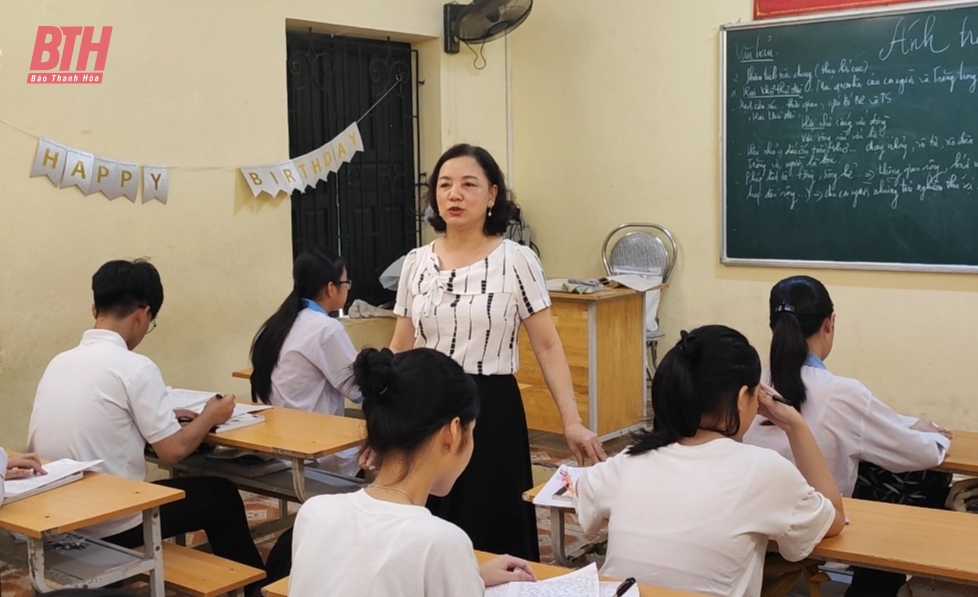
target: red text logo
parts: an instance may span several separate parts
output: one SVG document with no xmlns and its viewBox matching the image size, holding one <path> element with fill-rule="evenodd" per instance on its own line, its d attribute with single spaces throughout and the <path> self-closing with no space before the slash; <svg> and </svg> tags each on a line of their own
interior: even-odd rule
<svg viewBox="0 0 978 597">
<path fill-rule="evenodd" d="M 58 27 L 54 26 L 39 26 L 37 32 L 27 83 L 44 84 L 73 83 L 98 84 L 102 82 L 104 68 L 108 53 L 112 30 L 112 26 L 103 26 L 97 40 L 95 38 L 95 27 L 89 26 Z M 94 58 L 91 70 L 88 64 Z"/>
</svg>

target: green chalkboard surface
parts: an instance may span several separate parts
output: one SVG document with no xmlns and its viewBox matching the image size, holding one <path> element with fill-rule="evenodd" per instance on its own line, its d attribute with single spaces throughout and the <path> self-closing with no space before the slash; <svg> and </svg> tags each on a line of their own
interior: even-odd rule
<svg viewBox="0 0 978 597">
<path fill-rule="evenodd" d="M 723 262 L 737 264 L 804 264 L 830 267 L 978 272 L 978 2 L 920 4 L 912 9 L 861 12 L 849 15 L 733 25 L 721 28 L 723 108 Z"/>
</svg>

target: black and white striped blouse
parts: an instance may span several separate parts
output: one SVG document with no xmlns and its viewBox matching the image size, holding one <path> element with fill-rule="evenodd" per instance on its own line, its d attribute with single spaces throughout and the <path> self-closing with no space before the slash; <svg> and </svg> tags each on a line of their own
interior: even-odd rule
<svg viewBox="0 0 978 597">
<path fill-rule="evenodd" d="M 397 315 L 411 318 L 415 329 L 415 348 L 423 347 L 432 348 L 450 356 L 469 374 L 486 375 L 502 375 L 516 373 L 519 367 L 518 354 L 518 332 L 522 321 L 535 313 L 550 307 L 551 303 L 541 262 L 532 250 L 509 240 L 503 240 L 499 247 L 479 262 L 459 269 L 442 271 L 430 244 L 412 250 L 405 258 L 399 283 L 394 311 Z"/>
</svg>

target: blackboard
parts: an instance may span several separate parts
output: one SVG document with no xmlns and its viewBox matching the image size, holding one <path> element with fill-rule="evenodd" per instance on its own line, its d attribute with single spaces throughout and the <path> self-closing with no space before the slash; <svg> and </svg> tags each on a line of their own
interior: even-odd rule
<svg viewBox="0 0 978 597">
<path fill-rule="evenodd" d="M 887 9 L 732 25 L 721 28 L 722 148 L 722 262 L 734 264 L 978 272 L 978 2 L 936 2 L 900 9 Z"/>
</svg>

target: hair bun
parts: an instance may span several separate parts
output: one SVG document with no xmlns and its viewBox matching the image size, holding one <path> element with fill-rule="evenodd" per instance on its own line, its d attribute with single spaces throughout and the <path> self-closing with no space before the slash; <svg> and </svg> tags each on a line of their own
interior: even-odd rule
<svg viewBox="0 0 978 597">
<path fill-rule="evenodd" d="M 358 355 L 353 365 L 354 377 L 361 392 L 365 399 L 382 400 L 388 399 L 392 396 L 396 384 L 397 372 L 393 363 L 394 354 L 388 349 L 379 350 L 372 348 L 365 348 Z"/>
<path fill-rule="evenodd" d="M 696 335 L 690 333 L 683 329 L 680 333 L 680 340 L 677 346 L 690 362 L 694 361 L 698 352 L 698 348 L 696 340 Z"/>
</svg>

